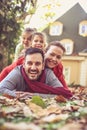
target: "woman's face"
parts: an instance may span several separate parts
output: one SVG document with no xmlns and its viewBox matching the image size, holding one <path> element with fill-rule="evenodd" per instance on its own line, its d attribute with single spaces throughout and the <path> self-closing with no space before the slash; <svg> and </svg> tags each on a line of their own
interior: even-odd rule
<svg viewBox="0 0 87 130">
<path fill-rule="evenodd" d="M 51 45 L 53 46 L 50 46 L 49 50 L 45 53 L 45 60 L 46 66 L 52 69 L 53 68 L 58 65 L 61 61 L 61 59 L 63 54 L 63 50 L 59 47 L 55 46 Z"/>
</svg>

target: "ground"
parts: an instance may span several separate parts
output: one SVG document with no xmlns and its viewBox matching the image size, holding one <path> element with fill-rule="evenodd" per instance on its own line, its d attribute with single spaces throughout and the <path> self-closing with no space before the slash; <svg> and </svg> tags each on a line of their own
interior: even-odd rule
<svg viewBox="0 0 87 130">
<path fill-rule="evenodd" d="M 33 99 L 31 98 L 18 100 L 16 99 L 10 99 L 6 97 L 2 96 L 0 96 L 0 130 L 87 130 L 87 87 L 77 86 L 75 86 L 70 88 L 74 95 L 70 100 L 65 99 L 63 96 L 56 96 L 53 98 L 48 99 L 50 98 L 43 99 L 40 97 L 33 97 Z M 38 100 L 35 100 L 36 99 Z"/>
</svg>

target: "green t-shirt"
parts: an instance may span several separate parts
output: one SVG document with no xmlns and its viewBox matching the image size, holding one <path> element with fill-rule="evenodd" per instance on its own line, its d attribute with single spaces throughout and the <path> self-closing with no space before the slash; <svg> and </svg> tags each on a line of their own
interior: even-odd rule
<svg viewBox="0 0 87 130">
<path fill-rule="evenodd" d="M 16 61 L 20 56 L 21 52 L 24 48 L 22 43 L 19 43 L 16 47 L 15 52 L 14 61 Z"/>
</svg>

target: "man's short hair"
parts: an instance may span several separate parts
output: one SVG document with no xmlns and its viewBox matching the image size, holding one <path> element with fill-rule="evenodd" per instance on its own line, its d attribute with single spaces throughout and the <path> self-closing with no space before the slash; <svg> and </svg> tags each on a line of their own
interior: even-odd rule
<svg viewBox="0 0 87 130">
<path fill-rule="evenodd" d="M 37 48 L 29 47 L 31 48 L 28 48 L 25 52 L 25 58 L 28 54 L 29 55 L 37 53 L 40 53 L 42 57 L 44 63 L 44 53 L 41 49 Z"/>
</svg>

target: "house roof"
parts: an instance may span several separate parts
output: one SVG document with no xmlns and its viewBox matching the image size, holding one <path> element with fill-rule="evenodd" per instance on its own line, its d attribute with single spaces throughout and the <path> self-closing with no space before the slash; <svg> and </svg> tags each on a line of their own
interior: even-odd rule
<svg viewBox="0 0 87 130">
<path fill-rule="evenodd" d="M 49 22 L 53 22 L 57 19 L 63 15 L 70 9 L 78 3 L 79 5 L 80 3 L 80 5 L 87 14 L 87 3 L 86 5 L 87 1 L 87 0 L 54 0 L 55 2 L 59 1 L 57 2 L 61 5 L 59 6 L 53 6 L 52 9 L 52 13 L 53 11 L 56 15 L 50 19 L 47 20 L 43 18 L 45 13 L 48 11 L 42 7 L 46 5 L 50 2 L 54 2 L 51 0 L 46 0 L 48 1 L 43 0 L 39 2 L 42 2 L 40 3 L 40 7 L 38 8 L 36 12 L 33 16 L 29 24 L 28 25 L 28 26 L 33 27 L 38 29 L 42 28 L 42 30 L 46 27 Z"/>
</svg>

